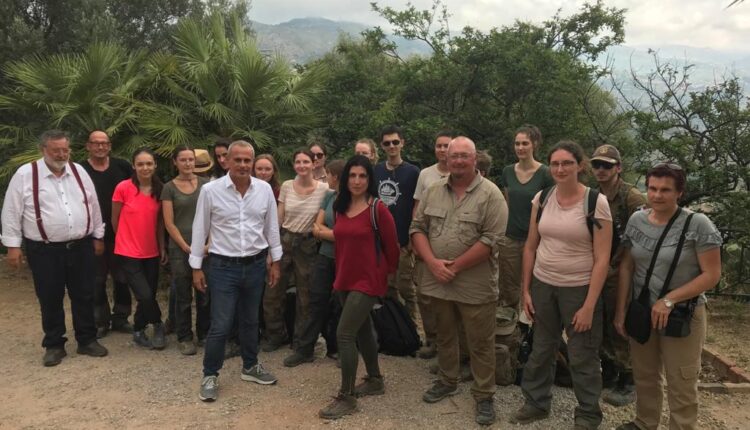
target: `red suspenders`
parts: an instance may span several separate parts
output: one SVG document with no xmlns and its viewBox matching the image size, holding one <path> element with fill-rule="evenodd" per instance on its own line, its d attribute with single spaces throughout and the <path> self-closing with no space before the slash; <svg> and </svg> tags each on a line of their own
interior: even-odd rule
<svg viewBox="0 0 750 430">
<path fill-rule="evenodd" d="M 36 221 L 41 237 L 44 242 L 49 242 L 49 241 L 43 226 L 39 201 L 39 182 L 37 160 L 32 163 L 32 173 L 33 199 Z M 82 192 L 86 209 L 87 215 L 86 235 L 88 235 L 89 228 L 91 223 L 90 211 L 86 191 L 84 187 L 80 176 L 74 164 L 69 161 L 68 165 L 76 180 Z"/>
</svg>

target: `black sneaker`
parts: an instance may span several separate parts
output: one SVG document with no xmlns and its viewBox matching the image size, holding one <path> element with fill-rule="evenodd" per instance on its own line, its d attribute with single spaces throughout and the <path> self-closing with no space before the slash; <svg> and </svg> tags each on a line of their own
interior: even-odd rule
<svg viewBox="0 0 750 430">
<path fill-rule="evenodd" d="M 314 361 L 314 355 L 305 355 L 295 351 L 290 355 L 284 358 L 283 363 L 285 367 L 295 367 L 304 363 L 309 363 Z"/>
<path fill-rule="evenodd" d="M 494 408 L 493 399 L 487 399 L 481 400 L 476 403 L 476 413 L 475 420 L 478 424 L 487 426 L 488 425 L 492 425 L 496 420 L 496 416 Z"/>
<path fill-rule="evenodd" d="M 43 365 L 46 367 L 51 367 L 60 364 L 62 360 L 67 354 L 64 348 L 47 348 L 43 357 Z"/>
<path fill-rule="evenodd" d="M 422 398 L 424 402 L 429 403 L 435 403 L 447 397 L 454 395 L 458 393 L 458 386 L 450 386 L 443 383 L 443 382 L 439 380 L 434 383 L 434 385 L 424 393 Z"/>
<path fill-rule="evenodd" d="M 141 330 L 139 331 L 134 331 L 133 336 L 133 342 L 137 345 L 148 349 L 152 349 L 153 347 L 151 340 L 146 335 L 145 331 Z"/>
<path fill-rule="evenodd" d="M 95 340 L 84 346 L 79 345 L 76 352 L 80 355 L 86 355 L 94 357 L 103 357 L 108 354 L 108 350 L 103 346 Z"/>
<path fill-rule="evenodd" d="M 153 349 L 160 350 L 164 349 L 166 347 L 165 328 L 164 324 L 160 323 L 153 323 L 153 338 L 151 341 Z"/>
</svg>

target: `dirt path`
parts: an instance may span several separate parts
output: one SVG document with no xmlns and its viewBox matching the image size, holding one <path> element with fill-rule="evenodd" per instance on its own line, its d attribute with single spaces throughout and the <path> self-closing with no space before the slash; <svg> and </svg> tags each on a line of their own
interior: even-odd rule
<svg viewBox="0 0 750 430">
<path fill-rule="evenodd" d="M 140 350 L 131 344 L 129 335 L 114 333 L 101 340 L 111 353 L 103 359 L 76 355 L 68 307 L 68 355 L 58 367 L 46 368 L 42 367 L 41 328 L 39 310 L 28 270 L 10 273 L 0 257 L 0 377 L 0 429 L 54 429 L 153 428 L 174 429 L 233 428 L 263 429 L 332 428 L 375 428 L 379 430 L 413 428 L 474 428 L 474 405 L 469 393 L 469 385 L 463 384 L 459 395 L 434 405 L 427 405 L 421 401 L 422 392 L 430 386 L 432 378 L 424 360 L 381 356 L 381 365 L 386 376 L 387 395 L 360 400 L 359 413 L 333 423 L 327 423 L 317 418 L 317 412 L 335 393 L 340 373 L 332 359 L 320 358 L 313 363 L 293 369 L 284 368 L 280 362 L 289 350 L 260 355 L 261 361 L 280 378 L 277 386 L 263 387 L 239 380 L 240 361 L 236 357 L 227 361 L 220 379 L 220 399 L 212 404 L 204 404 L 196 398 L 201 372 L 202 352 L 192 358 L 180 355 L 173 336 L 167 349 L 160 352 Z M 745 429 L 750 421 L 750 396 L 702 396 L 701 429 Z M 526 429 L 571 428 L 574 398 L 571 391 L 555 388 L 552 417 Z M 495 402 L 498 418 L 497 428 L 509 428 L 506 419 L 523 401 L 518 387 L 499 387 Z M 611 429 L 632 416 L 632 408 L 616 410 L 605 405 L 603 429 Z"/>
</svg>

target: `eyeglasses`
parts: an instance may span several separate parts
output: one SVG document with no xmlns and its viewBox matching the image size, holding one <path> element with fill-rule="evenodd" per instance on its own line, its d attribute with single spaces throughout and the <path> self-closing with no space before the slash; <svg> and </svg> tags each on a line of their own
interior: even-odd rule
<svg viewBox="0 0 750 430">
<path fill-rule="evenodd" d="M 615 167 L 615 164 L 610 163 L 603 161 L 597 160 L 593 160 L 591 163 L 593 169 L 601 169 L 610 170 Z"/>
<path fill-rule="evenodd" d="M 683 169 L 681 166 L 675 163 L 669 162 L 660 162 L 654 165 L 653 165 L 651 169 L 665 168 L 676 171 L 682 171 Z"/>
<path fill-rule="evenodd" d="M 556 169 L 557 168 L 562 167 L 567 169 L 575 165 L 577 161 L 569 160 L 562 160 L 564 161 L 556 162 L 558 161 L 552 162 L 550 164 L 550 168 Z"/>
<path fill-rule="evenodd" d="M 392 146 L 397 146 L 401 143 L 400 139 L 394 139 L 396 140 L 392 140 L 388 141 L 389 140 L 383 141 L 381 142 L 382 146 L 387 147 L 394 145 Z"/>
<path fill-rule="evenodd" d="M 325 157 L 325 153 L 321 152 L 317 152 L 319 153 L 313 153 L 313 158 L 317 159 L 321 159 Z"/>
<path fill-rule="evenodd" d="M 456 160 L 460 159 L 462 160 L 466 160 L 470 159 L 471 154 L 467 153 L 453 153 L 448 156 L 448 158 L 452 160 Z"/>
</svg>

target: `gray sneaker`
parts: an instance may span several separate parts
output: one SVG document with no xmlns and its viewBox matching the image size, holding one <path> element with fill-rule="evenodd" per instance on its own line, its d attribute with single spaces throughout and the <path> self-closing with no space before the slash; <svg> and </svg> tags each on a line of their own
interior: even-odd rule
<svg viewBox="0 0 750 430">
<path fill-rule="evenodd" d="M 262 365 L 259 363 L 248 369 L 242 369 L 241 374 L 241 378 L 242 380 L 254 382 L 263 385 L 271 385 L 277 383 L 277 378 L 272 374 L 264 369 Z"/>
<path fill-rule="evenodd" d="M 434 383 L 432 387 L 423 394 L 423 401 L 427 403 L 435 403 L 447 397 L 454 395 L 458 393 L 458 386 L 450 386 L 443 383 L 443 382 L 439 380 Z"/>
<path fill-rule="evenodd" d="M 199 399 L 203 401 L 208 402 L 215 401 L 218 396 L 218 376 L 211 375 L 213 376 L 205 376 L 202 380 L 200 389 L 199 394 Z"/>
</svg>

